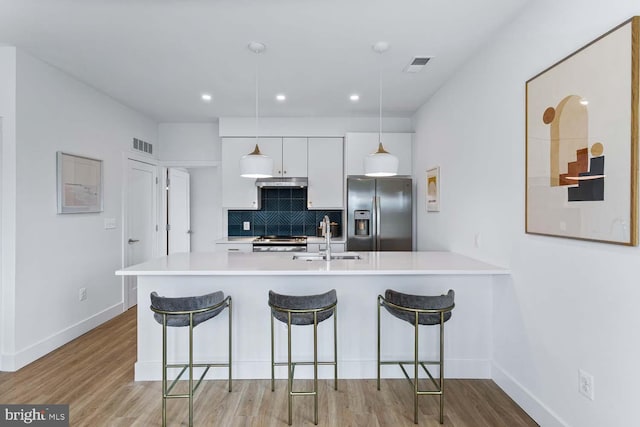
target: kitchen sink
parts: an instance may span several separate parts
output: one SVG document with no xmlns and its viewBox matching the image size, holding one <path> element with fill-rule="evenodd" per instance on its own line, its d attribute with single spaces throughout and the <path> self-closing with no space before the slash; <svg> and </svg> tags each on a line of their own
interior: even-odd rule
<svg viewBox="0 0 640 427">
<path fill-rule="evenodd" d="M 327 256 L 323 253 L 297 253 L 293 255 L 293 260 L 314 261 L 325 261 Z M 338 252 L 331 254 L 331 260 L 358 260 L 362 258 L 358 253 L 352 252 Z"/>
</svg>

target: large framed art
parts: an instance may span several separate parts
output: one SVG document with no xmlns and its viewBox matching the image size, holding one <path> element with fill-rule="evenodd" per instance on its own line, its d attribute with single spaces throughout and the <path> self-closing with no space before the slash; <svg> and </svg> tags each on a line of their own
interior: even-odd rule
<svg viewBox="0 0 640 427">
<path fill-rule="evenodd" d="M 633 17 L 527 81 L 526 88 L 526 232 L 530 233 L 637 246 L 637 202 L 640 70 L 640 17 Z"/>
<path fill-rule="evenodd" d="M 94 213 L 103 211 L 103 182 L 102 160 L 61 152 L 57 152 L 57 210 L 58 214 L 81 213 Z"/>
</svg>

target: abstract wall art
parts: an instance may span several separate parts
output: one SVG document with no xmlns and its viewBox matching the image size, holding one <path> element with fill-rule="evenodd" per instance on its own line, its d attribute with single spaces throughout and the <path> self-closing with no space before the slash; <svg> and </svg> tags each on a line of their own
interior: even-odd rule
<svg viewBox="0 0 640 427">
<path fill-rule="evenodd" d="M 530 79 L 526 84 L 526 188 L 525 229 L 528 233 L 637 246 L 637 199 L 640 84 L 640 17 L 633 17 Z"/>
<path fill-rule="evenodd" d="M 440 168 L 436 167 L 431 169 L 427 170 L 426 193 L 426 208 L 427 212 L 440 212 Z"/>
<path fill-rule="evenodd" d="M 103 207 L 102 160 L 66 153 L 58 151 L 57 156 L 57 210 L 58 214 L 79 213 L 94 213 L 103 211 Z"/>
</svg>

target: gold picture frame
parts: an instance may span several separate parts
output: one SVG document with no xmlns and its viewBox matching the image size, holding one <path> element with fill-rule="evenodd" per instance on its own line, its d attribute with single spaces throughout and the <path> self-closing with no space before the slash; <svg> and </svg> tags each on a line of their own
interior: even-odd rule
<svg viewBox="0 0 640 427">
<path fill-rule="evenodd" d="M 639 108 L 640 17 L 633 17 L 530 79 L 526 83 L 526 184 L 525 233 L 570 238 L 634 246 L 638 244 L 637 207 Z"/>
</svg>

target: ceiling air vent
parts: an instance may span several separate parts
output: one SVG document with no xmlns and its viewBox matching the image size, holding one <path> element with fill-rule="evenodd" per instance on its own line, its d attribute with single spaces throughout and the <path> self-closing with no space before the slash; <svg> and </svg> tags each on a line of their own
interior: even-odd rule
<svg viewBox="0 0 640 427">
<path fill-rule="evenodd" d="M 410 63 L 404 70 L 404 72 L 412 73 L 416 73 L 420 71 L 421 71 L 431 58 L 432 57 L 414 57 L 412 61 Z"/>
<path fill-rule="evenodd" d="M 133 149 L 137 151 L 146 153 L 151 154 L 153 154 L 153 146 L 152 144 L 137 138 L 133 138 Z"/>
</svg>

